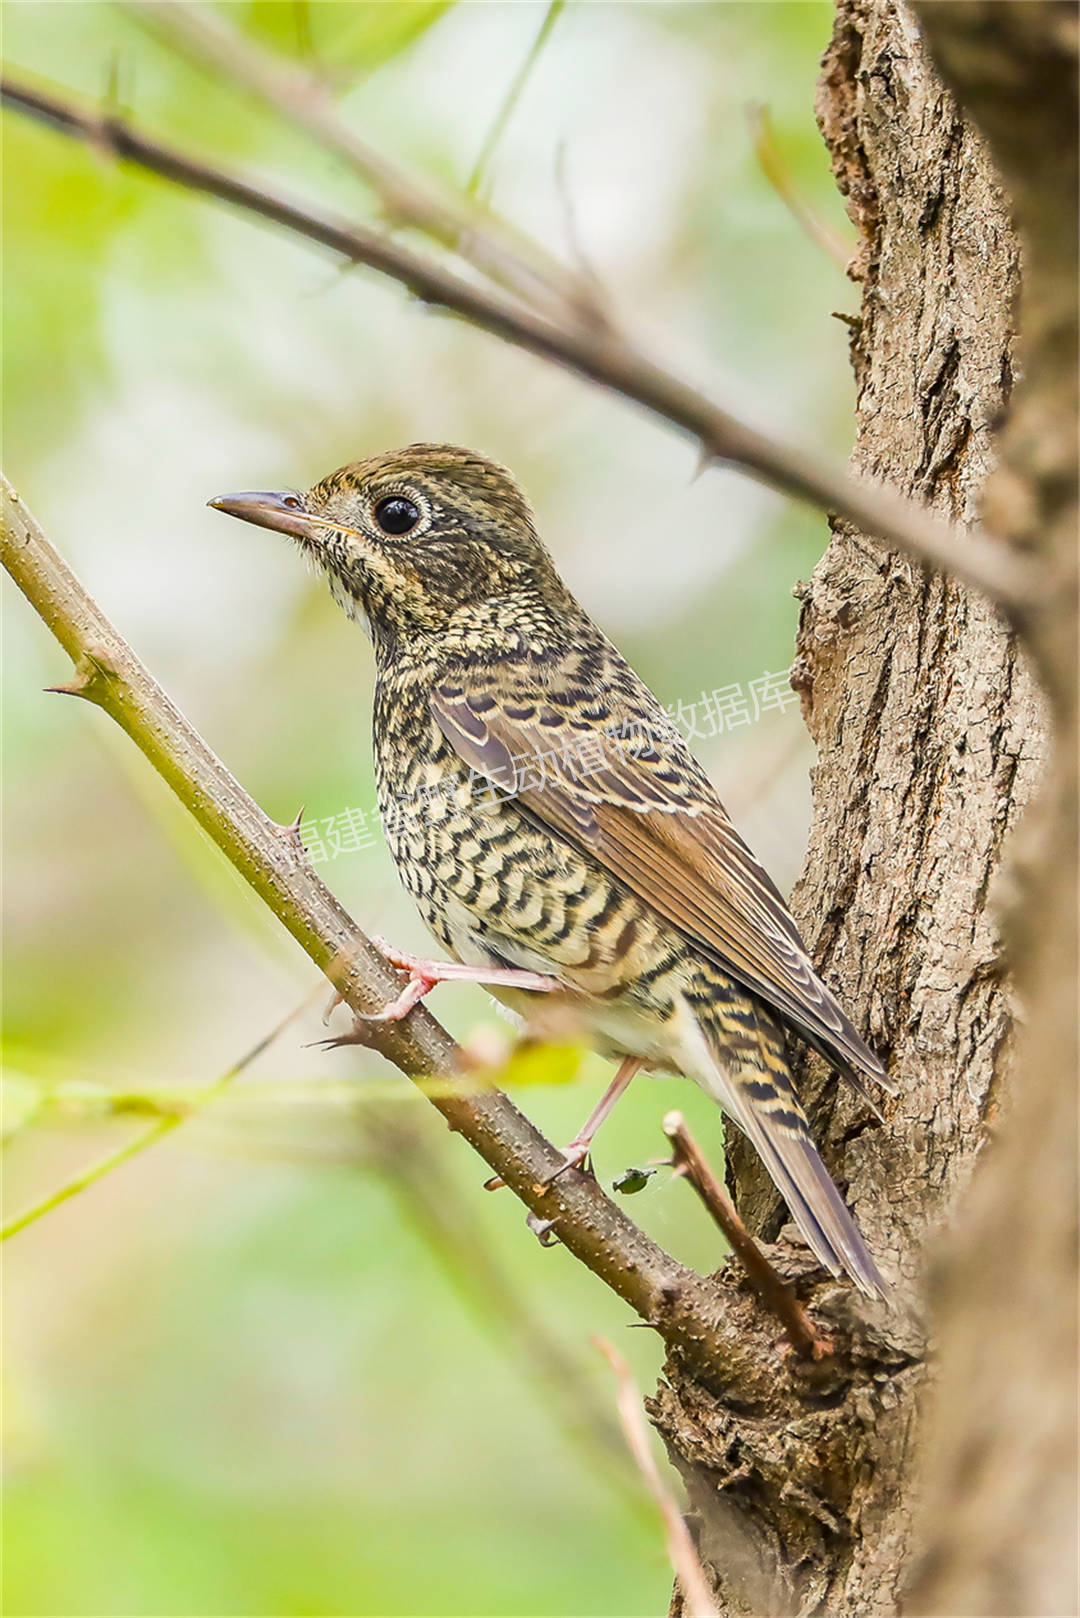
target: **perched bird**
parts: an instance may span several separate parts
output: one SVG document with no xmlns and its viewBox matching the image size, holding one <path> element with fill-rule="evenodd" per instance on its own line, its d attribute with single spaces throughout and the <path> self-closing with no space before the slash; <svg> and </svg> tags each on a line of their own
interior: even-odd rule
<svg viewBox="0 0 1080 1618">
<path fill-rule="evenodd" d="M 599 1048 L 621 1061 L 614 1084 L 566 1154 L 567 1165 L 583 1163 L 595 1128 L 639 1067 L 684 1073 L 712 1095 L 756 1148 L 815 1257 L 834 1274 L 845 1270 L 866 1294 L 882 1292 L 880 1273 L 812 1142 L 785 1056 L 785 1029 L 809 1042 L 862 1091 L 861 1074 L 886 1084 L 884 1070 L 815 972 L 784 900 L 732 826 L 710 782 L 659 703 L 566 588 L 537 532 L 533 513 L 510 473 L 477 454 L 449 445 L 416 444 L 340 468 L 305 493 L 244 493 L 209 502 L 227 513 L 291 535 L 327 578 L 334 599 L 371 634 L 375 651 L 374 742 L 380 811 L 397 870 L 431 932 L 456 965 L 387 953 L 410 972 L 408 987 L 380 1016 L 401 1017 L 435 982 L 464 977 L 489 984 L 500 1000 L 521 1011 L 553 987 L 569 995 Z"/>
</svg>

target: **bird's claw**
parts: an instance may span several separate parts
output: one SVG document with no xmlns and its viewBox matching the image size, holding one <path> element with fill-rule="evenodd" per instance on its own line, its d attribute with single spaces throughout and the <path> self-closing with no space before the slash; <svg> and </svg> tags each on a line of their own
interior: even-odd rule
<svg viewBox="0 0 1080 1618">
<path fill-rule="evenodd" d="M 393 1022 L 402 1020 L 436 985 L 439 980 L 412 970 L 409 979 L 405 986 L 395 998 L 382 1007 L 379 1011 L 371 1013 L 354 1013 L 355 1020 L 362 1023 Z"/>
<path fill-rule="evenodd" d="M 556 1243 L 559 1239 L 551 1234 L 555 1221 L 548 1219 L 542 1219 L 531 1211 L 527 1216 L 526 1222 L 527 1226 L 536 1236 L 541 1245 L 547 1247 Z"/>
<path fill-rule="evenodd" d="M 535 1182 L 535 1190 L 539 1193 L 546 1191 L 554 1181 L 571 1168 L 578 1168 L 590 1178 L 596 1178 L 589 1155 L 589 1146 L 572 1143 L 564 1153 L 564 1161 L 547 1175 Z M 483 1190 L 494 1191 L 504 1188 L 506 1181 L 500 1176 L 496 1175 L 483 1182 Z"/>
<path fill-rule="evenodd" d="M 540 1189 L 546 1189 L 569 1169 L 576 1168 L 589 1177 L 595 1179 L 595 1175 L 590 1158 L 590 1143 L 572 1142 L 563 1152 L 564 1161 L 537 1183 Z"/>
</svg>

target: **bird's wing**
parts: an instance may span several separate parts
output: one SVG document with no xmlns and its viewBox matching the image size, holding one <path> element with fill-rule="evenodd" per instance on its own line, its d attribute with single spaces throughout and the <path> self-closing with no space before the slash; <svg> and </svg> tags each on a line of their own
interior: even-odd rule
<svg viewBox="0 0 1080 1618">
<path fill-rule="evenodd" d="M 431 693 L 431 708 L 438 725 L 463 762 L 502 794 L 514 797 L 529 814 L 597 858 L 621 881 L 852 1078 L 861 1071 L 889 1088 L 882 1064 L 860 1037 L 814 969 L 782 897 L 731 824 L 711 784 L 647 689 L 623 666 L 617 691 L 561 684 L 540 667 L 531 681 L 527 670 L 463 670 L 447 676 Z"/>
</svg>

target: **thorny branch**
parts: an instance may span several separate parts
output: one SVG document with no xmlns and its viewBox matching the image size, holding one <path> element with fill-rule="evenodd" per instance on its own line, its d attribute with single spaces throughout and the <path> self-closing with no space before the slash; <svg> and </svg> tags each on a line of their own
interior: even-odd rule
<svg viewBox="0 0 1080 1618">
<path fill-rule="evenodd" d="M 355 1086 L 332 1080 L 339 1111 L 344 1102 L 359 1136 L 343 1147 L 343 1161 L 363 1159 L 382 1176 L 405 1216 L 417 1229 L 470 1309 L 485 1326 L 496 1325 L 501 1335 L 510 1339 L 515 1361 L 531 1375 L 564 1424 L 567 1436 L 610 1483 L 626 1484 L 613 1465 L 619 1449 L 619 1433 L 582 1376 L 578 1363 L 516 1288 L 458 1186 L 421 1132 L 386 1099 L 380 1102 L 370 1081 L 358 1099 Z M 222 1075 L 209 1084 L 143 1088 L 136 1094 L 78 1084 L 77 1097 L 99 1119 L 105 1107 L 118 1114 L 154 1115 L 151 1123 L 115 1150 L 100 1158 L 0 1227 L 0 1243 L 17 1234 L 157 1144 L 194 1116 L 204 1116 L 261 1054 L 317 1000 L 326 998 L 321 977 L 312 991 Z M 320 1088 L 308 1078 L 300 1092 L 309 1100 Z M 270 1086 L 276 1104 L 281 1104 L 282 1084 Z M 64 1116 L 69 1116 L 72 1098 L 64 1098 Z M 249 1103 L 253 1092 L 249 1085 L 244 1092 Z"/>
<path fill-rule="evenodd" d="M 317 876 L 291 828 L 279 825 L 266 816 L 182 715 L 95 603 L 5 479 L 0 478 L 3 496 L 0 561 L 75 664 L 75 678 L 65 689 L 100 706 L 124 729 L 203 829 L 269 907 L 356 1013 L 376 1011 L 399 992 L 402 981 Z M 716 1286 L 679 1263 L 636 1227 L 606 1196 L 594 1178 L 577 1171 L 562 1173 L 563 1156 L 498 1090 L 481 1088 L 460 1076 L 457 1046 L 422 1005 L 401 1022 L 371 1024 L 371 1045 L 415 1081 L 440 1113 L 563 1244 L 661 1335 L 670 1350 L 708 1385 L 753 1376 L 750 1354 L 736 1332 L 728 1329 Z"/>
<path fill-rule="evenodd" d="M 782 445 L 719 407 L 695 389 L 654 362 L 628 338 L 607 325 L 557 324 L 492 286 L 478 286 L 384 235 L 316 211 L 142 134 L 121 119 L 85 110 L 68 98 L 7 78 L 0 82 L 0 96 L 13 107 L 99 151 L 130 162 L 182 186 L 217 197 L 400 282 L 422 300 L 452 312 L 496 336 L 561 365 L 638 404 L 682 430 L 700 444 L 704 460 L 730 463 L 769 485 L 835 513 L 861 530 L 929 565 L 944 568 L 979 589 L 1015 617 L 1041 604 L 1041 574 L 998 542 L 979 532 L 962 532 L 884 486 L 854 479 L 821 455 Z"/>
</svg>

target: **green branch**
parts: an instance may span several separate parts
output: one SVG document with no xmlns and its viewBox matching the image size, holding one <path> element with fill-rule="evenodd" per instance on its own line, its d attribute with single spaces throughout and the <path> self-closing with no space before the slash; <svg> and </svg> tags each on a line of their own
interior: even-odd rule
<svg viewBox="0 0 1080 1618">
<path fill-rule="evenodd" d="M 14 490 L 3 480 L 3 522 L 0 531 L 0 561 L 75 664 L 75 679 L 61 689 L 98 705 L 122 727 L 200 825 L 357 1013 L 372 1012 L 397 995 L 401 981 L 315 873 L 292 829 L 273 823 L 237 782 L 154 680 L 49 542 Z M 545 1184 L 562 1165 L 562 1156 L 502 1093 L 459 1078 L 457 1046 L 421 1005 L 400 1023 L 370 1024 L 372 1045 L 410 1077 L 443 1078 L 447 1085 L 427 1092 L 432 1105 L 567 1248 L 659 1332 L 670 1348 L 706 1381 L 730 1383 L 759 1377 L 734 1322 L 728 1323 L 716 1286 L 679 1263 L 636 1227 L 607 1197 L 593 1177 L 572 1170 Z M 98 1164 L 91 1176 L 109 1171 Z"/>
<path fill-rule="evenodd" d="M 0 1243 L 16 1234 L 161 1140 L 193 1114 L 214 1102 L 231 1084 L 301 1013 L 311 1002 L 309 995 L 302 1003 L 250 1049 L 216 1081 L 200 1090 L 196 1096 L 176 1096 L 170 1110 L 164 1112 L 144 1131 L 69 1180 L 0 1228 Z M 4 483 L 5 497 L 9 487 Z"/>
</svg>

